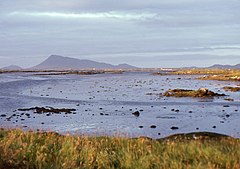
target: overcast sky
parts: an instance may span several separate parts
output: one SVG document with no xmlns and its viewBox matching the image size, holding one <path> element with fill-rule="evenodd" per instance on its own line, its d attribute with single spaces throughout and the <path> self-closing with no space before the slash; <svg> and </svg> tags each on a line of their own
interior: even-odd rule
<svg viewBox="0 0 240 169">
<path fill-rule="evenodd" d="M 30 67 L 35 65 L 46 59 L 49 55 L 54 54 L 82 59 L 90 59 L 114 64 L 127 63 L 141 67 L 172 67 L 195 66 L 208 66 L 216 63 L 225 64 L 235 64 L 240 63 L 240 0 L 0 0 L 0 67 L 15 64 L 25 67 Z"/>
</svg>

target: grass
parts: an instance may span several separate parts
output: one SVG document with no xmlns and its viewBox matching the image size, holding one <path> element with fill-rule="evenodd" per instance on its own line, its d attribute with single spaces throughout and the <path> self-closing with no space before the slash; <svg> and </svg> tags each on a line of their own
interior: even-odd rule
<svg viewBox="0 0 240 169">
<path fill-rule="evenodd" d="M 240 140 L 221 136 L 208 138 L 199 136 L 196 140 L 191 137 L 175 136 L 158 140 L 154 140 L 147 138 L 139 138 L 135 139 L 112 137 L 98 137 L 72 136 L 68 135 L 64 136 L 50 132 L 26 132 L 19 130 L 0 130 L 0 168 L 12 169 L 16 168 L 20 169 L 23 168 L 58 169 L 62 168 L 66 169 L 83 168 L 95 169 L 96 168 L 120 168 L 125 169 L 140 168 L 142 169 L 155 168 L 159 169 L 164 168 L 197 168 L 201 169 L 224 168 L 234 169 L 240 168 Z"/>
<path fill-rule="evenodd" d="M 226 86 L 222 88 L 226 91 L 236 92 L 240 92 L 240 87 L 236 87 Z"/>
<path fill-rule="evenodd" d="M 220 75 L 235 74 L 239 74 L 240 72 L 240 70 L 238 69 L 209 69 L 203 68 L 200 68 L 196 69 L 180 69 L 176 71 L 170 73 L 172 74 L 185 75 L 185 74 L 188 75 L 186 74 L 193 75 Z"/>
<path fill-rule="evenodd" d="M 197 79 L 204 80 L 213 80 L 230 81 L 240 81 L 240 69 L 206 69 L 202 68 L 204 69 L 181 69 L 174 72 L 169 73 L 171 74 L 180 75 L 203 75 L 205 76 L 199 78 Z"/>
</svg>

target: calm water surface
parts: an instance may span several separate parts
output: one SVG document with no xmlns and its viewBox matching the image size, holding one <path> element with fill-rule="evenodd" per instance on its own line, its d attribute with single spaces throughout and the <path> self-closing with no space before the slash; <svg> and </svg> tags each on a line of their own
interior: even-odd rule
<svg viewBox="0 0 240 169">
<path fill-rule="evenodd" d="M 216 132 L 236 137 L 240 137 L 240 92 L 225 92 L 221 87 L 228 86 L 234 86 L 240 83 L 235 82 L 213 81 L 202 81 L 194 79 L 198 76 L 155 76 L 149 73 L 102 74 L 85 76 L 79 75 L 45 76 L 35 75 L 32 73 L 13 73 L 11 74 L 0 74 L 0 123 L 1 127 L 14 127 L 26 129 L 37 129 L 55 131 L 62 133 L 68 132 L 72 133 L 92 135 L 122 135 L 131 137 L 142 136 L 146 136 L 156 138 L 164 137 L 172 134 L 179 133 L 202 131 Z M 169 89 L 179 88 L 188 89 L 197 89 L 202 87 L 207 88 L 215 92 L 228 94 L 230 96 L 211 99 L 189 98 L 169 98 L 158 95 Z M 42 107 L 67 108 L 72 108 L 76 109 L 75 114 L 53 114 L 49 116 L 45 114 L 36 114 L 32 111 L 24 112 L 18 111 L 19 108 L 30 108 L 35 106 Z M 132 113 L 139 110 L 141 116 L 135 117 Z M 233 98 L 233 102 L 226 101 L 224 98 Z M 175 130 L 170 129 L 174 126 L 179 128 Z"/>
</svg>

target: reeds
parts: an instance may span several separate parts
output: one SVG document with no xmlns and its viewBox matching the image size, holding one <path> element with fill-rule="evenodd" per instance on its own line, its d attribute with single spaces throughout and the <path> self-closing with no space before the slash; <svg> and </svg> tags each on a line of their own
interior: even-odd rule
<svg viewBox="0 0 240 169">
<path fill-rule="evenodd" d="M 96 137 L 61 135 L 51 132 L 26 132 L 19 130 L 0 130 L 0 168 L 23 168 L 58 169 L 62 168 L 66 169 L 83 168 L 122 168 L 126 169 L 137 168 L 141 169 L 154 168 L 224 168 L 235 169 L 240 168 L 240 140 L 226 137 L 215 139 L 170 139 L 154 140 L 147 138 L 138 138 L 134 139 L 118 137 Z"/>
</svg>

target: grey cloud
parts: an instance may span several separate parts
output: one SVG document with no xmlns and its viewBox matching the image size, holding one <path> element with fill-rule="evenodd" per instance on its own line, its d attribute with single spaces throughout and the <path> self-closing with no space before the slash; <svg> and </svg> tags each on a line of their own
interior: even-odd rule
<svg viewBox="0 0 240 169">
<path fill-rule="evenodd" d="M 114 59 L 115 53 L 174 52 L 173 58 L 180 61 L 182 51 L 186 51 L 187 56 L 198 57 L 190 53 L 198 51 L 207 56 L 214 54 L 216 57 L 211 61 L 216 61 L 220 54 L 226 58 L 236 53 L 237 48 L 232 46 L 239 46 L 240 28 L 240 4 L 238 0 L 204 0 L 200 1 L 192 0 L 170 0 L 166 1 L 152 0 L 145 1 L 143 0 L 120 1 L 108 0 L 70 0 L 66 1 L 60 0 L 12 0 L 10 1 L 0 1 L 0 42 L 1 46 L 0 50 L 1 60 L 0 66 L 9 62 L 15 62 L 22 64 L 32 64 L 52 54 L 81 57 L 88 56 L 95 56 L 96 59 L 105 58 L 107 62 L 112 60 L 105 57 L 101 57 L 98 55 L 113 55 L 108 57 Z M 133 55 L 129 55 L 129 62 L 133 63 L 133 61 L 140 65 L 147 63 L 150 65 L 155 65 L 155 60 L 145 61 L 150 57 L 149 55 L 137 56 Z M 236 62 L 237 58 L 229 57 Z M 185 64 L 193 64 L 190 61 Z M 27 58 L 32 58 L 29 62 Z M 156 59 L 159 63 L 161 59 Z"/>
<path fill-rule="evenodd" d="M 69 11 L 76 10 L 76 11 L 80 10 L 87 11 L 85 10 L 92 11 L 104 11 L 127 10 L 139 10 L 143 9 L 178 10 L 192 10 L 201 9 L 205 10 L 214 9 L 216 10 L 221 9 L 225 9 L 231 8 L 231 10 L 237 10 L 239 6 L 239 0 L 231 0 L 227 1 L 219 0 L 203 0 L 199 1 L 193 0 L 170 0 L 166 1 L 160 0 L 147 0 L 149 1 L 141 0 L 120 0 L 122 1 L 116 0 L 58 0 L 43 0 L 39 1 L 35 0 L 12 0 L 10 1 L 1 1 L 0 4 L 3 10 L 44 10 L 48 11 L 49 10 L 55 10 Z"/>
<path fill-rule="evenodd" d="M 234 65 L 239 62 L 239 56 L 225 56 L 208 55 L 200 54 L 180 55 L 167 55 L 161 54 L 163 55 L 157 55 L 145 54 L 145 56 L 142 54 L 140 55 L 132 53 L 133 54 L 128 54 L 128 56 L 124 55 L 121 56 L 120 54 L 114 57 L 96 57 L 86 56 L 86 58 L 93 58 L 98 61 L 106 61 L 110 63 L 115 64 L 125 62 L 127 62 L 133 65 L 140 67 L 183 67 L 194 66 L 205 67 L 210 66 L 217 63 L 218 64 L 227 64 Z"/>
</svg>

